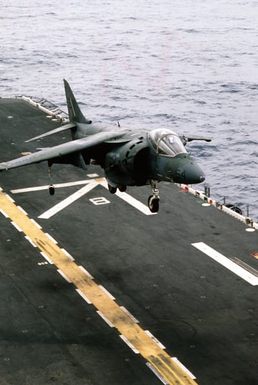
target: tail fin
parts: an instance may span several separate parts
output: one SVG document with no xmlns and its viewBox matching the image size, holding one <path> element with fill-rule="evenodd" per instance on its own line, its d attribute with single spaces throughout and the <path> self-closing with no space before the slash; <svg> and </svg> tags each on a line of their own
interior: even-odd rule
<svg viewBox="0 0 258 385">
<path fill-rule="evenodd" d="M 67 103 L 68 111 L 70 122 L 84 123 L 88 124 L 92 123 L 91 120 L 86 119 L 82 113 L 80 109 L 72 91 L 68 82 L 64 79 L 64 84 L 66 97 Z"/>
</svg>

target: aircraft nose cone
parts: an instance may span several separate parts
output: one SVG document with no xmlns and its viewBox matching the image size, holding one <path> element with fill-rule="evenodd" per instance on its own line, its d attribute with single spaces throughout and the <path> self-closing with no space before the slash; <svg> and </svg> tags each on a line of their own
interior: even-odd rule
<svg viewBox="0 0 258 385">
<path fill-rule="evenodd" d="M 194 162 L 192 162 L 187 164 L 182 168 L 177 169 L 177 175 L 180 179 L 180 183 L 191 184 L 197 184 L 202 182 L 206 179 L 205 178 L 204 174 L 200 167 Z"/>
</svg>

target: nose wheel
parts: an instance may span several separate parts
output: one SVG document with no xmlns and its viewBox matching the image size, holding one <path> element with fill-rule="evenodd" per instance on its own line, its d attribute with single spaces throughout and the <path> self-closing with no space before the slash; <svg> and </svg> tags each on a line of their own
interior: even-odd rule
<svg viewBox="0 0 258 385">
<path fill-rule="evenodd" d="M 152 195 L 149 196 L 148 201 L 148 206 L 151 212 L 153 213 L 157 213 L 159 210 L 159 205 L 160 199 L 159 194 L 159 190 L 157 186 L 157 181 L 153 181 L 152 179 L 151 183 L 152 191 Z"/>
<path fill-rule="evenodd" d="M 158 197 L 156 197 L 152 195 L 150 197 L 149 195 L 148 202 L 148 206 L 151 212 L 153 213 L 157 213 L 159 210 L 159 204 L 160 198 Z"/>
</svg>

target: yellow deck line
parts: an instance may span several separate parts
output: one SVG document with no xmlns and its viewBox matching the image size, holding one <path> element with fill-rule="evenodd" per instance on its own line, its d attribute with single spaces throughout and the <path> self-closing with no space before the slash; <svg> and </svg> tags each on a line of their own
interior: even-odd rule
<svg viewBox="0 0 258 385">
<path fill-rule="evenodd" d="M 72 260 L 67 255 L 56 243 L 52 240 L 21 210 L 16 205 L 7 194 L 0 192 L 0 209 L 15 223 L 40 251 L 44 253 L 68 279 L 93 304 L 98 311 L 102 313 L 107 320 L 118 330 L 119 334 L 123 335 L 128 341 L 151 365 L 167 384 L 172 385 L 196 385 L 197 383 L 156 343 L 112 298 Z"/>
</svg>

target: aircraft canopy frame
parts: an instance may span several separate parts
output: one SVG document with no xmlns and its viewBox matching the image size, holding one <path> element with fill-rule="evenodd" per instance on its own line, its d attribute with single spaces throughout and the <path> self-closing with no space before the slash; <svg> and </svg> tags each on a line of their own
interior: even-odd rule
<svg viewBox="0 0 258 385">
<path fill-rule="evenodd" d="M 149 132 L 149 137 L 150 141 L 158 154 L 167 156 L 171 157 L 175 157 L 179 154 L 183 154 L 187 152 L 179 136 L 174 132 L 170 130 L 160 128 L 162 129 L 155 129 Z"/>
</svg>

